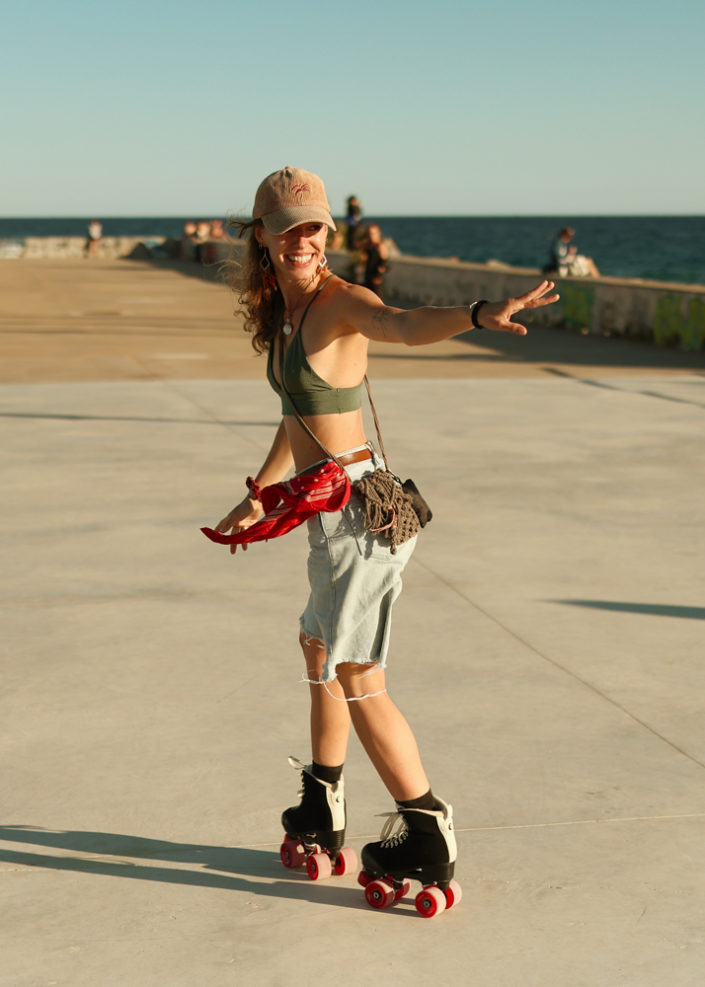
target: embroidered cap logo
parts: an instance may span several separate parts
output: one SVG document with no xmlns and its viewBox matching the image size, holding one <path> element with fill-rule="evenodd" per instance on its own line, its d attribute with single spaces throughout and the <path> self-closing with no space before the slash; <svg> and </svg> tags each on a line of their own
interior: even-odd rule
<svg viewBox="0 0 705 987">
<path fill-rule="evenodd" d="M 299 204 L 303 204 L 304 195 L 311 193 L 311 187 L 307 184 L 303 183 L 292 186 L 291 193 L 298 202 Z"/>
</svg>

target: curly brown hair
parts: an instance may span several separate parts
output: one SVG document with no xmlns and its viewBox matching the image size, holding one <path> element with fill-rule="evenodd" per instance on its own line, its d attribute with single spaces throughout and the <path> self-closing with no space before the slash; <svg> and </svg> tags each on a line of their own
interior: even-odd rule
<svg viewBox="0 0 705 987">
<path fill-rule="evenodd" d="M 257 242 L 255 228 L 262 225 L 261 220 L 248 221 L 233 220 L 228 225 L 238 230 L 237 237 L 247 240 L 245 258 L 240 262 L 231 261 L 226 264 L 225 277 L 235 294 L 240 307 L 239 312 L 244 315 L 246 331 L 252 333 L 252 346 L 258 354 L 268 350 L 283 319 L 284 301 L 275 278 L 270 259 L 269 278 L 262 266 L 263 259 L 269 256 L 268 251 Z"/>
</svg>

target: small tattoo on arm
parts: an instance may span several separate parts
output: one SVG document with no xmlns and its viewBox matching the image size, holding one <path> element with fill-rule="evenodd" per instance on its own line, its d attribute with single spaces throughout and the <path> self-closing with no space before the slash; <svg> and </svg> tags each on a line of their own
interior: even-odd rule
<svg viewBox="0 0 705 987">
<path fill-rule="evenodd" d="M 385 307 L 378 307 L 372 317 L 372 326 L 373 330 L 381 332 L 382 336 L 386 338 L 387 334 L 386 326 L 388 321 L 389 313 L 388 309 Z"/>
</svg>

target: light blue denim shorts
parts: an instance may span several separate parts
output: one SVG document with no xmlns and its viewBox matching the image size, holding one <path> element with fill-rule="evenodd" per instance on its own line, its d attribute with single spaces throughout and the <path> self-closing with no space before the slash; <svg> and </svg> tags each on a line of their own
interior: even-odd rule
<svg viewBox="0 0 705 987">
<path fill-rule="evenodd" d="M 416 536 L 398 547 L 396 554 L 392 554 L 390 543 L 382 534 L 372 534 L 365 529 L 362 501 L 353 493 L 348 504 L 339 512 L 321 512 L 307 522 L 309 543 L 308 570 L 310 597 L 299 622 L 304 635 L 323 641 L 326 657 L 321 682 L 335 680 L 337 664 L 350 662 L 386 667 L 390 638 L 392 607 L 402 588 L 402 573 L 415 547 Z M 352 484 L 384 464 L 375 453 L 373 458 L 345 467 Z"/>
</svg>

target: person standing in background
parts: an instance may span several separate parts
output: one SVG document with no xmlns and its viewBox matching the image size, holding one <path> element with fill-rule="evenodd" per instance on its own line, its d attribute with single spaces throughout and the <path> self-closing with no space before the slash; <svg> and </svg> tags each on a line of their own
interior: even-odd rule
<svg viewBox="0 0 705 987">
<path fill-rule="evenodd" d="M 349 251 L 355 250 L 356 246 L 356 240 L 358 228 L 362 218 L 362 208 L 358 199 L 355 195 L 351 195 L 347 201 L 346 223 L 347 225 L 346 246 Z"/>
<path fill-rule="evenodd" d="M 377 223 L 372 223 L 368 226 L 363 247 L 363 252 L 365 260 L 364 277 L 363 282 L 364 286 L 381 297 L 383 284 L 383 277 L 387 269 L 386 262 L 388 258 L 388 250 L 383 240 L 381 228 Z"/>
</svg>

